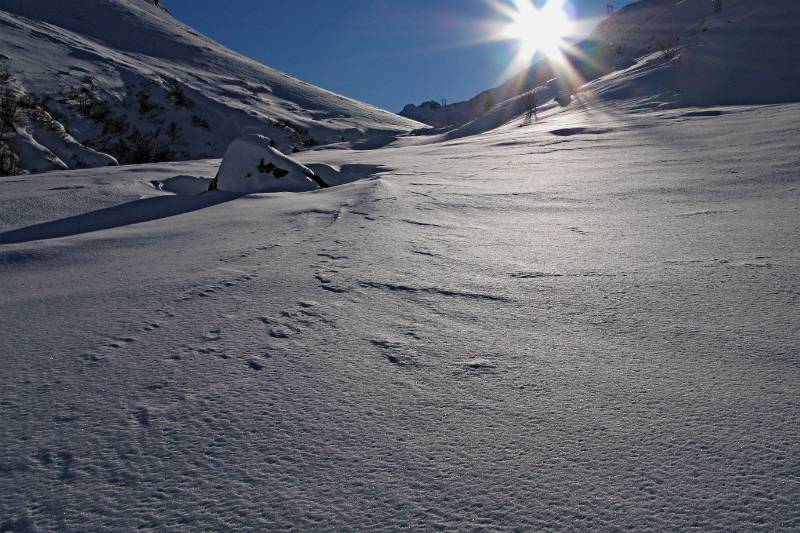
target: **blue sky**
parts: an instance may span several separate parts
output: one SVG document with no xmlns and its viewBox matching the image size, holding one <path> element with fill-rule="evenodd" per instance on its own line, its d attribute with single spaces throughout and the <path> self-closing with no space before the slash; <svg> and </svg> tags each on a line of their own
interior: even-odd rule
<svg viewBox="0 0 800 533">
<path fill-rule="evenodd" d="M 497 16 L 483 0 L 231 0 L 210 2 L 193 0 L 161 0 L 179 19 L 234 50 L 318 86 L 398 112 L 404 104 L 433 99 L 463 100 L 499 82 L 515 51 L 510 43 L 472 44 L 481 34 L 482 22 Z M 574 17 L 584 19 L 595 19 L 603 15 L 608 2 L 620 7 L 631 0 L 570 0 Z"/>
</svg>

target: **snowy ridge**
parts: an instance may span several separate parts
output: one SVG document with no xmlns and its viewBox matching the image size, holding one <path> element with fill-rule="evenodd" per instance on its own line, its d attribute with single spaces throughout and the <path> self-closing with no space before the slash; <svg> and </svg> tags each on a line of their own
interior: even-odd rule
<svg viewBox="0 0 800 533">
<path fill-rule="evenodd" d="M 719 3 L 720 10 L 715 12 L 714 3 L 698 0 L 677 2 L 661 0 L 644 0 L 620 11 L 619 15 L 599 27 L 591 38 L 600 43 L 607 43 L 615 50 L 620 66 L 634 65 L 600 80 L 591 87 L 594 93 L 605 99 L 645 98 L 656 104 L 685 106 L 769 104 L 800 101 L 800 71 L 796 66 L 800 51 L 800 4 L 792 0 L 771 0 L 767 2 L 752 2 L 748 0 L 727 0 Z"/>
<path fill-rule="evenodd" d="M 717 4 L 708 0 L 642 0 L 625 7 L 598 26 L 588 39 L 565 53 L 582 81 L 597 81 L 589 87 L 602 99 L 649 99 L 656 104 L 673 106 L 766 104 L 800 101 L 800 73 L 795 66 L 800 53 L 800 4 L 792 0 L 772 0 L 768 2 L 753 2 L 749 0 L 725 0 Z M 500 86 L 480 93 L 468 101 L 442 107 L 430 101 L 418 106 L 408 105 L 400 114 L 437 127 L 464 125 L 477 119 L 486 124 L 497 125 L 524 112 L 519 96 L 559 75 L 542 60 Z M 487 112 L 485 104 L 486 100 L 498 103 Z"/>
<path fill-rule="evenodd" d="M 12 77 L 11 88 L 18 97 L 25 95 L 27 106 L 18 121 L 17 152 L 21 154 L 20 168 L 32 171 L 86 167 L 115 163 L 111 157 L 98 157 L 96 151 L 105 152 L 123 164 L 221 156 L 231 140 L 244 133 L 268 134 L 282 151 L 289 152 L 331 142 L 382 143 L 399 133 L 420 127 L 419 123 L 310 85 L 230 51 L 173 18 L 159 2 L 140 0 L 0 0 L 0 60 Z M 57 134 L 42 135 L 42 128 Z"/>
</svg>

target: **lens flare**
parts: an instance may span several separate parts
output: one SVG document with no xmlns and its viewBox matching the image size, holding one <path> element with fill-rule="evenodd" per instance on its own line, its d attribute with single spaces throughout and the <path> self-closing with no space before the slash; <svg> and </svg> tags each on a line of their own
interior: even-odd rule
<svg viewBox="0 0 800 533">
<path fill-rule="evenodd" d="M 550 0 L 540 9 L 535 7 L 530 0 L 514 0 L 514 7 L 505 11 L 505 15 L 510 17 L 510 21 L 503 30 L 503 37 L 509 40 L 513 40 L 519 43 L 519 55 L 521 61 L 530 61 L 537 52 L 541 52 L 552 59 L 557 58 L 564 43 L 564 38 L 573 31 L 573 25 L 568 16 L 565 9 L 565 0 Z"/>
<path fill-rule="evenodd" d="M 486 0 L 499 16 L 499 20 L 492 23 L 493 30 L 490 34 L 489 41 L 506 41 L 514 44 L 516 49 L 514 57 L 503 74 L 504 78 L 530 65 L 535 55 L 540 54 L 547 58 L 550 64 L 564 63 L 564 55 L 562 51 L 567 45 L 565 38 L 576 33 L 577 28 L 567 12 L 568 5 L 567 0 L 548 0 L 542 7 L 538 7 L 532 0 Z"/>
</svg>

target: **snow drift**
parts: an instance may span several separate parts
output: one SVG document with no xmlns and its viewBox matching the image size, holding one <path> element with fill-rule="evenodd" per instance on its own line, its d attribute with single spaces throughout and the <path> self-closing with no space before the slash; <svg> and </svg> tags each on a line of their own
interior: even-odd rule
<svg viewBox="0 0 800 533">
<path fill-rule="evenodd" d="M 233 141 L 224 156 L 215 183 L 217 189 L 230 192 L 248 193 L 285 191 L 294 192 L 308 191 L 326 187 L 326 183 L 307 167 L 286 156 L 271 146 L 271 139 L 257 134 L 243 136 Z"/>
</svg>

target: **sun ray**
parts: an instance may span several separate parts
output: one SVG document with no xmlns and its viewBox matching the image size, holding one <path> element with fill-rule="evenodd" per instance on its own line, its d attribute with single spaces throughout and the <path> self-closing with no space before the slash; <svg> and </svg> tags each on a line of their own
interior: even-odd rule
<svg viewBox="0 0 800 533">
<path fill-rule="evenodd" d="M 501 41 L 510 42 L 515 48 L 515 54 L 502 74 L 502 78 L 508 78 L 531 65 L 537 55 L 541 55 L 551 63 L 566 61 L 562 49 L 567 45 L 566 38 L 574 33 L 576 28 L 567 11 L 566 0 L 548 0 L 542 7 L 537 7 L 532 0 L 485 0 L 495 13 L 499 15 L 498 19 L 485 24 L 487 41 L 497 42 Z"/>
</svg>

